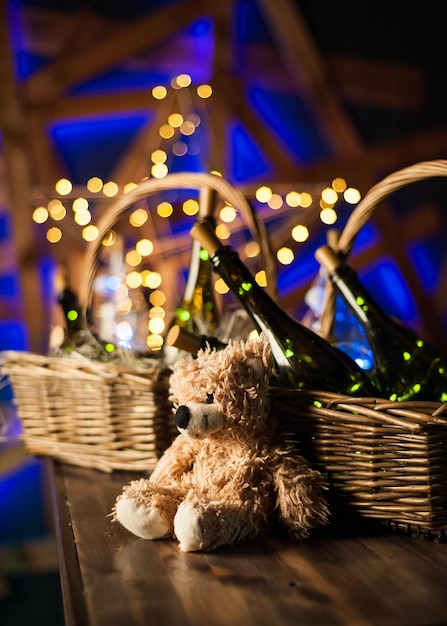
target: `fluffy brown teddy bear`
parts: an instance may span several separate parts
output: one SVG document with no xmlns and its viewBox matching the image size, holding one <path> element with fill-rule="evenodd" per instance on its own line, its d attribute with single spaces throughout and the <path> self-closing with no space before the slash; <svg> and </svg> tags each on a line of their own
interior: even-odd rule
<svg viewBox="0 0 447 626">
<path fill-rule="evenodd" d="M 310 529 L 327 521 L 328 511 L 324 497 L 325 483 L 320 473 L 314 470 L 285 440 L 273 415 L 269 414 L 268 388 L 273 366 L 269 342 L 262 333 L 259 338 L 231 342 L 223 351 L 201 350 L 196 359 L 186 359 L 175 363 L 170 380 L 170 388 L 175 414 L 175 423 L 180 433 L 159 461 L 150 478 L 131 481 L 118 497 L 114 509 L 114 519 L 140 538 L 153 539 L 175 536 L 182 551 L 209 550 L 266 532 L 274 517 L 281 519 L 291 538 L 306 538 Z"/>
</svg>

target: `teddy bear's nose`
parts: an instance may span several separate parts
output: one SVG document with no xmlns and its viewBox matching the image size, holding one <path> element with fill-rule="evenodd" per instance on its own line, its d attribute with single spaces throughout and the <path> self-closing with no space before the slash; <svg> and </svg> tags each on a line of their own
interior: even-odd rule
<svg viewBox="0 0 447 626">
<path fill-rule="evenodd" d="M 186 429 L 190 420 L 190 413 L 189 408 L 185 405 L 180 405 L 177 409 L 175 415 L 174 421 L 176 426 L 181 429 Z"/>
</svg>

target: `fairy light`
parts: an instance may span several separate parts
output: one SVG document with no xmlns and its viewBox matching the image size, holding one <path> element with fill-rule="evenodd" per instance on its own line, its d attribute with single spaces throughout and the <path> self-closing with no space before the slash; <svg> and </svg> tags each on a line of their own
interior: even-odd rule
<svg viewBox="0 0 447 626">
<path fill-rule="evenodd" d="M 155 290 L 150 294 L 149 299 L 150 304 L 154 306 L 162 306 L 165 304 L 166 300 L 166 296 L 164 292 L 160 290 Z"/>
<path fill-rule="evenodd" d="M 293 239 L 297 242 L 301 243 L 305 241 L 309 238 L 309 231 L 306 225 L 298 224 L 292 228 L 291 235 Z"/>
<path fill-rule="evenodd" d="M 101 191 L 103 187 L 103 182 L 101 178 L 97 177 L 92 177 L 87 181 L 86 185 L 87 189 L 92 193 L 97 193 Z"/>
<path fill-rule="evenodd" d="M 139 272 L 135 271 L 132 271 L 127 274 L 125 278 L 125 282 L 128 287 L 131 288 L 135 289 L 141 286 L 142 284 L 142 278 Z"/>
<path fill-rule="evenodd" d="M 137 183 L 133 182 L 130 182 L 126 184 L 123 189 L 123 193 L 126 194 L 128 193 L 137 187 Z"/>
<path fill-rule="evenodd" d="M 160 334 L 164 331 L 165 327 L 165 321 L 159 317 L 155 317 L 150 319 L 148 325 L 148 330 L 153 334 Z"/>
<path fill-rule="evenodd" d="M 157 205 L 156 211 L 159 216 L 163 218 L 168 218 L 172 215 L 173 211 L 173 207 L 172 204 L 166 201 L 163 201 Z"/>
<path fill-rule="evenodd" d="M 53 206 L 50 212 L 51 218 L 56 221 L 60 221 L 64 219 L 66 215 L 66 210 L 64 206 L 60 203 Z"/>
<path fill-rule="evenodd" d="M 92 218 L 90 211 L 86 210 L 78 212 L 75 213 L 73 218 L 76 224 L 80 226 L 85 226 L 91 222 Z"/>
<path fill-rule="evenodd" d="M 194 124 L 190 121 L 189 120 L 185 120 L 180 127 L 180 131 L 183 135 L 188 136 L 193 135 L 196 129 L 196 128 Z"/>
<path fill-rule="evenodd" d="M 349 187 L 344 192 L 343 196 L 345 201 L 350 204 L 356 204 L 360 201 L 361 195 L 358 189 L 353 188 Z"/>
<path fill-rule="evenodd" d="M 196 113 L 191 113 L 186 116 L 186 121 L 189 121 L 193 123 L 195 127 L 198 127 L 200 125 L 201 121 L 201 120 L 200 116 Z"/>
<path fill-rule="evenodd" d="M 259 270 L 255 275 L 255 279 L 257 284 L 262 287 L 266 287 L 267 285 L 267 276 L 265 270 Z"/>
<path fill-rule="evenodd" d="M 164 319 L 166 314 L 164 308 L 161 306 L 154 306 L 150 309 L 149 313 L 149 317 L 152 318 L 159 318 Z"/>
<path fill-rule="evenodd" d="M 115 231 L 111 230 L 107 233 L 107 235 L 102 239 L 102 244 L 104 247 L 108 247 L 113 246 L 116 242 L 117 237 Z"/>
<path fill-rule="evenodd" d="M 145 238 L 140 240 L 136 243 L 136 250 L 142 257 L 151 255 L 154 249 L 154 245 L 152 241 L 148 239 Z"/>
<path fill-rule="evenodd" d="M 132 212 L 129 216 L 129 222 L 131 226 L 136 227 L 141 227 L 148 219 L 148 212 L 144 209 L 138 208 Z"/>
<path fill-rule="evenodd" d="M 89 242 L 93 242 L 94 241 L 98 238 L 99 234 L 99 232 L 98 228 L 94 225 L 87 225 L 82 231 L 82 237 L 85 241 Z"/>
<path fill-rule="evenodd" d="M 117 183 L 113 181 L 108 181 L 110 182 L 105 183 L 103 187 L 103 194 L 107 197 L 113 197 L 117 195 L 118 191 L 118 187 Z"/>
<path fill-rule="evenodd" d="M 42 224 L 48 219 L 49 215 L 48 209 L 42 206 L 39 206 L 33 211 L 32 218 L 35 223 Z"/>
<path fill-rule="evenodd" d="M 226 240 L 230 238 L 231 234 L 230 230 L 229 229 L 225 223 L 220 223 L 222 224 L 217 225 L 216 230 L 215 228 L 216 235 L 219 239 Z"/>
<path fill-rule="evenodd" d="M 141 263 L 142 259 L 142 257 L 140 253 L 136 250 L 131 250 L 126 253 L 125 260 L 128 265 L 132 267 L 136 267 L 137 266 Z"/>
<path fill-rule="evenodd" d="M 53 244 L 58 242 L 61 240 L 62 236 L 62 232 L 60 228 L 56 227 L 52 227 L 47 230 L 46 237 L 49 242 Z"/>
<path fill-rule="evenodd" d="M 218 294 L 223 295 L 229 292 L 229 289 L 226 283 L 220 278 L 218 278 L 214 284 L 214 286 L 215 290 Z"/>
<path fill-rule="evenodd" d="M 56 192 L 60 195 L 65 196 L 71 193 L 73 186 L 71 182 L 71 181 L 66 178 L 61 178 L 56 182 L 55 187 Z"/>
<path fill-rule="evenodd" d="M 283 201 L 282 197 L 278 194 L 273 192 L 271 196 L 267 201 L 268 206 L 273 210 L 277 210 L 280 209 L 283 205 Z"/>
<path fill-rule="evenodd" d="M 300 195 L 300 206 L 304 208 L 309 208 L 312 204 L 313 200 L 311 194 L 310 194 L 306 192 L 302 192 Z"/>
<path fill-rule="evenodd" d="M 183 203 L 182 208 L 183 212 L 188 216 L 192 216 L 197 214 L 199 209 L 199 205 L 197 201 L 193 199 L 188 199 Z"/>
<path fill-rule="evenodd" d="M 72 210 L 76 213 L 80 213 L 84 211 L 87 211 L 89 207 L 89 204 L 87 199 L 82 197 L 77 197 L 72 203 Z"/>
<path fill-rule="evenodd" d="M 234 221 L 236 218 L 237 213 L 233 206 L 226 205 L 221 209 L 219 214 L 222 221 L 226 223 L 230 223 Z"/>
<path fill-rule="evenodd" d="M 338 194 L 335 189 L 327 187 L 328 188 L 323 189 L 321 193 L 321 196 L 325 203 L 332 205 L 336 203 L 338 199 Z"/>
<path fill-rule="evenodd" d="M 164 86 L 161 85 L 153 87 L 152 91 L 152 95 L 155 99 L 160 100 L 164 99 L 167 95 L 167 88 Z"/>
<path fill-rule="evenodd" d="M 173 137 L 175 133 L 174 129 L 171 125 L 167 124 L 163 124 L 159 129 L 159 134 L 161 138 L 165 139 L 169 139 Z"/>
<path fill-rule="evenodd" d="M 151 289 L 157 289 L 162 283 L 162 275 L 157 272 L 153 271 L 148 274 L 144 282 L 145 286 Z"/>
<path fill-rule="evenodd" d="M 175 80 L 176 84 L 181 88 L 185 88 L 191 85 L 192 79 L 190 75 L 186 73 L 185 73 L 178 75 Z"/>
<path fill-rule="evenodd" d="M 295 191 L 292 191 L 288 193 L 287 194 L 285 198 L 286 204 L 292 208 L 294 208 L 300 206 L 301 200 L 301 194 Z"/>
<path fill-rule="evenodd" d="M 203 84 L 197 87 L 197 94 L 200 98 L 205 99 L 209 98 L 212 94 L 212 87 L 208 84 Z"/>
<path fill-rule="evenodd" d="M 263 203 L 267 203 L 269 199 L 270 199 L 272 195 L 272 191 L 270 187 L 266 186 L 261 186 L 256 190 L 255 195 L 255 196 L 258 201 L 259 202 Z"/>
<path fill-rule="evenodd" d="M 160 149 L 156 149 L 158 150 L 153 151 L 151 155 L 151 159 L 153 163 L 165 163 L 167 159 L 167 155 L 165 151 Z"/>
<path fill-rule="evenodd" d="M 332 208 L 325 208 L 321 210 L 320 214 L 320 218 L 323 223 L 328 225 L 332 225 L 333 224 L 337 221 L 338 217 L 336 211 Z"/>
<path fill-rule="evenodd" d="M 251 241 L 246 244 L 244 249 L 245 253 L 248 258 L 253 258 L 257 257 L 260 253 L 260 246 L 258 242 Z"/>
<path fill-rule="evenodd" d="M 282 247 L 277 251 L 277 255 L 276 255 L 279 262 L 284 265 L 288 265 L 293 262 L 294 258 L 294 254 L 292 250 L 290 248 L 286 247 Z"/>
<path fill-rule="evenodd" d="M 154 164 L 151 168 L 151 173 L 154 178 L 160 179 L 165 177 L 168 173 L 168 168 L 165 163 L 161 163 L 157 164 Z"/>
<path fill-rule="evenodd" d="M 184 120 L 183 116 L 179 113 L 173 113 L 169 115 L 168 120 L 169 125 L 174 128 L 179 128 L 182 124 Z"/>
<path fill-rule="evenodd" d="M 161 349 L 161 348 L 163 344 L 163 339 L 160 335 L 156 334 L 150 334 L 146 339 L 146 343 L 149 349 L 155 352 Z"/>
<path fill-rule="evenodd" d="M 175 156 L 184 156 L 188 151 L 188 147 L 186 143 L 182 141 L 178 141 L 174 143 L 172 147 L 172 151 Z"/>
<path fill-rule="evenodd" d="M 332 182 L 332 188 L 338 193 L 343 193 L 347 187 L 347 184 L 345 179 L 340 177 L 336 177 Z"/>
</svg>

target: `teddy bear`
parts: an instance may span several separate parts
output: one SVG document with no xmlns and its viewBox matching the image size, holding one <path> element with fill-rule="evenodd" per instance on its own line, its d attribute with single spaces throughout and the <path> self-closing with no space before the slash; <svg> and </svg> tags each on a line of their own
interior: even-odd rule
<svg viewBox="0 0 447 626">
<path fill-rule="evenodd" d="M 246 340 L 231 340 L 223 350 L 209 349 L 200 350 L 195 358 L 184 358 L 173 365 L 169 386 L 175 421 L 179 433 L 163 454 L 149 477 L 134 480 L 124 487 L 113 508 L 112 518 L 137 536 L 147 539 L 176 537 L 181 551 L 207 551 L 266 533 L 274 519 L 280 521 L 292 539 L 308 538 L 310 529 L 328 522 L 328 510 L 325 497 L 326 484 L 321 473 L 311 467 L 287 438 L 269 407 L 268 391 L 271 377 L 274 370 L 270 345 L 265 334 L 261 334 Z"/>
</svg>

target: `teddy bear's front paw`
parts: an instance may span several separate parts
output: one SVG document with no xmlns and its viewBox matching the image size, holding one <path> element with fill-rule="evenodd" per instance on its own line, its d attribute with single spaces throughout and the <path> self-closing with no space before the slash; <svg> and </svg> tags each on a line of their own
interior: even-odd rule
<svg viewBox="0 0 447 626">
<path fill-rule="evenodd" d="M 174 533 L 178 540 L 180 549 L 185 552 L 196 551 L 206 549 L 203 530 L 201 522 L 201 516 L 199 510 L 190 502 L 181 502 L 174 519 Z"/>
<path fill-rule="evenodd" d="M 115 515 L 117 520 L 128 530 L 139 537 L 146 539 L 157 539 L 172 535 L 173 530 L 171 522 L 158 509 L 150 507 L 124 495 L 117 500 L 115 507 Z"/>
</svg>

